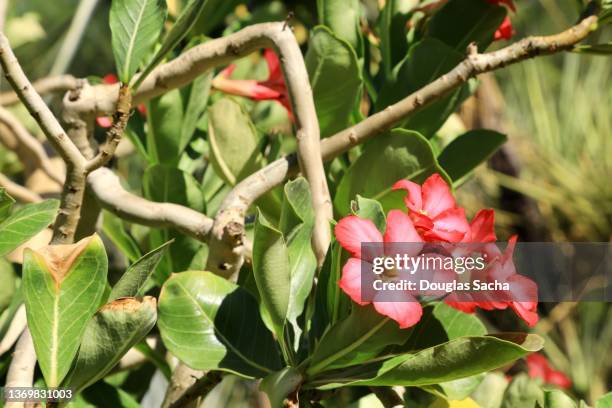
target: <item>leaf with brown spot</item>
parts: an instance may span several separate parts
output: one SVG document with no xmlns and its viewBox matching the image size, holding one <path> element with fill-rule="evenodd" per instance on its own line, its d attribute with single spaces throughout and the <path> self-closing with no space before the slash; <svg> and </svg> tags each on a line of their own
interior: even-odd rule
<svg viewBox="0 0 612 408">
<path fill-rule="evenodd" d="M 26 249 L 24 253 L 23 278 L 23 288 L 28 322 L 37 356 L 47 387 L 57 387 L 69 371 L 86 327 L 102 298 L 105 287 L 108 263 L 103 244 L 99 236 L 94 235 L 71 245 L 48 246 L 38 251 Z"/>
<path fill-rule="evenodd" d="M 132 298 L 119 298 L 103 306 L 88 323 L 74 366 L 64 382 L 64 386 L 73 388 L 77 392 L 92 384 L 105 376 L 118 362 L 129 349 L 143 339 L 155 324 L 157 318 L 156 299 L 148 296 L 142 299 Z"/>
</svg>

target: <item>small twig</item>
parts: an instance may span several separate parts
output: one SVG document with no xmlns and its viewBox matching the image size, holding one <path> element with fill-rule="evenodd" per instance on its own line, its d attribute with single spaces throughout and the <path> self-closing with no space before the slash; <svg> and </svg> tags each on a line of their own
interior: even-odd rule
<svg viewBox="0 0 612 408">
<path fill-rule="evenodd" d="M 382 404 L 384 408 L 400 408 L 404 406 L 404 403 L 401 397 L 397 394 L 393 388 L 389 387 L 370 387 L 370 389 L 376 396 Z"/>
<path fill-rule="evenodd" d="M 3 187 L 10 196 L 23 203 L 33 203 L 42 201 L 42 198 L 36 193 L 14 182 L 6 176 L 0 172 L 0 187 Z"/>
<path fill-rule="evenodd" d="M 220 372 L 210 372 L 201 377 L 184 392 L 183 392 L 179 398 L 168 406 L 170 408 L 184 408 L 189 406 L 199 398 L 206 396 L 217 384 L 221 382 L 222 377 Z"/>
<path fill-rule="evenodd" d="M 174 370 L 163 402 L 160 408 L 169 408 L 178 401 L 181 400 L 186 391 L 203 378 L 205 373 L 203 371 L 191 369 L 191 368 L 184 364 L 179 362 Z"/>
<path fill-rule="evenodd" d="M 105 165 L 113 156 L 116 149 L 122 137 L 128 122 L 130 114 L 132 96 L 131 95 L 131 90 L 126 84 L 122 84 L 120 88 L 117 104 L 113 118 L 113 123 L 106 134 L 106 143 L 100 149 L 97 155 L 89 161 L 86 166 L 86 171 L 90 172 Z"/>
<path fill-rule="evenodd" d="M 61 93 L 75 89 L 79 86 L 81 80 L 78 79 L 71 75 L 62 75 L 43 78 L 32 83 L 32 85 L 38 94 L 43 95 L 54 93 Z M 0 94 L 0 105 L 7 106 L 20 102 L 19 96 L 14 91 L 7 91 Z"/>
</svg>

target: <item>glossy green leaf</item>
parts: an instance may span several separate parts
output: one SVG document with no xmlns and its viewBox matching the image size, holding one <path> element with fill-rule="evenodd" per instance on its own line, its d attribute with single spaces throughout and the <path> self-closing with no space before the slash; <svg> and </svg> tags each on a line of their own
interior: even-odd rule
<svg viewBox="0 0 612 408">
<path fill-rule="evenodd" d="M 55 218 L 59 205 L 59 201 L 55 200 L 47 200 L 39 203 L 28 204 L 15 211 L 8 217 L 0 223 L 0 256 L 4 256 L 34 236 L 52 223 Z"/>
<path fill-rule="evenodd" d="M 17 288 L 17 277 L 10 262 L 9 262 L 2 258 L 0 258 L 0 282 L 3 282 L 0 286 L 0 313 L 2 312 L 9 306 Z"/>
<path fill-rule="evenodd" d="M 387 212 L 390 208 L 404 208 L 401 199 L 403 195 L 391 191 L 392 185 L 400 179 L 407 179 L 422 183 L 432 173 L 440 173 L 443 177 L 448 179 L 443 170 L 438 164 L 429 142 L 418 133 L 399 129 L 395 129 L 387 134 L 379 137 L 372 143 L 367 144 L 362 155 L 352 164 L 339 183 L 334 201 L 334 205 L 340 214 L 348 214 L 350 210 L 350 202 L 358 195 L 379 201 Z"/>
<path fill-rule="evenodd" d="M 140 301 L 134 298 L 123 298 L 112 301 L 101 308 L 87 324 L 74 366 L 65 380 L 64 385 L 72 388 L 77 392 L 87 387 L 105 376 L 118 362 L 123 355 L 149 333 L 155 324 L 157 314 L 155 297 L 146 297 Z"/>
<path fill-rule="evenodd" d="M 0 223 L 9 215 L 11 208 L 16 201 L 6 192 L 4 188 L 0 188 Z"/>
<path fill-rule="evenodd" d="M 305 178 L 299 177 L 294 180 L 287 182 L 284 187 L 284 192 L 285 196 L 281 210 L 280 229 L 284 234 L 289 235 L 301 224 L 306 223 L 312 223 L 314 216 L 309 185 Z"/>
<path fill-rule="evenodd" d="M 471 398 L 483 408 L 500 408 L 503 400 L 504 392 L 508 385 L 508 381 L 503 373 L 499 372 L 490 372 L 492 373 L 487 373 L 484 379 L 479 385 L 475 391 L 471 394 Z"/>
<path fill-rule="evenodd" d="M 322 371 L 326 371 L 337 368 L 361 364 L 378 355 L 387 346 L 404 343 L 411 334 L 411 330 L 400 329 L 398 323 L 377 313 L 372 306 L 361 307 L 356 306 L 347 318 L 336 323 L 324 334 L 312 355 L 306 372 L 310 375 L 314 375 Z"/>
<path fill-rule="evenodd" d="M 266 377 L 261 382 L 259 388 L 268 396 L 270 404 L 268 405 L 271 407 L 281 407 L 285 406 L 283 403 L 286 397 L 297 390 L 303 379 L 302 374 L 295 367 L 285 367 L 285 368 Z"/>
<path fill-rule="evenodd" d="M 176 47 L 192 28 L 203 10 L 207 0 L 189 0 L 182 9 L 180 14 L 170 30 L 164 38 L 160 47 L 152 59 L 147 65 L 135 83 L 133 88 L 137 89 L 140 84 L 153 69 L 164 59 L 166 55 Z"/>
<path fill-rule="evenodd" d="M 319 387 L 324 389 L 335 388 L 343 384 L 353 386 L 361 385 L 374 386 L 421 386 L 441 383 L 468 377 L 497 368 L 523 357 L 532 352 L 540 350 L 543 345 L 543 339 L 533 334 L 511 333 L 492 336 L 470 337 L 462 337 L 425 349 L 413 354 L 406 354 L 391 358 L 387 360 L 360 367 L 353 375 L 354 381 L 347 377 L 340 378 L 341 373 L 336 373 L 336 378 L 323 378 L 319 381 L 326 384 Z"/>
<path fill-rule="evenodd" d="M 115 284 L 110 293 L 108 301 L 113 301 L 119 298 L 126 297 L 135 297 L 143 295 L 142 291 L 148 279 L 150 279 L 155 269 L 168 248 L 172 244 L 171 240 L 146 254 L 131 265 L 127 269 L 118 282 Z"/>
<path fill-rule="evenodd" d="M 195 79 L 192 84 L 182 92 L 185 96 L 186 104 L 181 126 L 180 131 L 180 138 L 179 151 L 183 152 L 192 139 L 198 123 L 205 111 L 208 103 L 213 72 L 211 71 Z"/>
<path fill-rule="evenodd" d="M 467 0 L 449 0 L 431 19 L 428 25 L 427 34 L 442 41 L 457 51 L 463 53 L 471 42 L 476 42 L 480 51 L 484 51 L 493 40 L 494 33 L 506 16 L 506 9 L 491 2 Z"/>
<path fill-rule="evenodd" d="M 360 22 L 361 14 L 361 5 L 359 0 L 317 0 L 317 7 L 319 23 L 326 26 L 339 38 L 347 42 L 358 54 L 362 54 L 363 42 L 361 34 Z"/>
<path fill-rule="evenodd" d="M 321 137 L 327 137 L 345 128 L 349 125 L 351 114 L 356 103 L 362 81 L 356 53 L 347 42 L 337 37 L 327 27 L 319 26 L 314 28 L 310 38 L 308 50 L 305 57 L 305 62 L 309 76 L 320 128 Z"/>
<path fill-rule="evenodd" d="M 112 46 L 119 78 L 124 83 L 128 84 L 159 37 L 167 14 L 165 0 L 113 0 L 110 12 L 110 24 L 112 36 Z"/>
<path fill-rule="evenodd" d="M 445 170 L 451 179 L 455 182 L 465 176 L 480 164 L 487 160 L 508 138 L 504 135 L 493 130 L 481 129 L 469 131 L 457 137 L 447 146 L 443 150 L 438 157 L 439 163 Z"/>
<path fill-rule="evenodd" d="M 425 38 L 411 47 L 408 54 L 394 69 L 392 77 L 385 83 L 381 89 L 376 102 L 376 110 L 381 110 L 415 92 L 448 72 L 464 59 L 464 53 L 456 51 L 437 39 L 431 38 Z M 446 120 L 456 109 L 460 103 L 467 95 L 467 87 L 464 86 L 411 114 L 399 127 L 417 131 L 428 138 L 434 135 Z"/>
<path fill-rule="evenodd" d="M 203 370 L 224 370 L 246 377 L 261 378 L 281 368 L 274 340 L 259 316 L 257 303 L 247 291 L 228 281 L 209 272 L 190 271 L 173 275 L 164 285 L 159 300 L 159 319 L 158 324 L 165 346 L 176 356 L 192 368 Z"/>
<path fill-rule="evenodd" d="M 262 302 L 270 318 L 272 328 L 278 339 L 284 339 L 284 330 L 289 304 L 291 285 L 289 258 L 286 244 L 282 233 L 272 226 L 259 211 L 255 224 L 255 233 L 253 243 L 253 273 Z"/>
<path fill-rule="evenodd" d="M 352 208 L 354 214 L 362 218 L 371 220 L 380 232 L 384 234 L 386 227 L 386 218 L 384 210 L 382 206 L 378 201 L 370 199 L 357 195 L 356 199 L 353 203 L 355 208 Z"/>
<path fill-rule="evenodd" d="M 38 360 L 46 382 L 49 387 L 57 387 L 66 375 L 78 350 L 80 341 L 87 325 L 99 304 L 105 288 L 108 262 L 102 241 L 96 234 L 75 244 L 49 246 L 37 251 L 26 249 L 24 256 L 23 288 L 28 322 Z"/>
<path fill-rule="evenodd" d="M 211 161 L 218 175 L 232 185 L 236 183 L 260 167 L 261 156 L 259 146 L 259 136 L 248 114 L 236 100 L 226 97 L 220 99 L 209 108 L 209 139 L 211 151 Z"/>
</svg>

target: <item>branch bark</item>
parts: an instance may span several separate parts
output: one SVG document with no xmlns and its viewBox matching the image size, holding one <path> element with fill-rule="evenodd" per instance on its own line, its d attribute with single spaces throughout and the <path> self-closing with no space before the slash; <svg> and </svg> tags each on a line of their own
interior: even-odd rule
<svg viewBox="0 0 612 408">
<path fill-rule="evenodd" d="M 6 388 L 17 387 L 32 387 L 32 383 L 36 362 L 36 356 L 31 336 L 30 331 L 26 328 L 21 335 L 18 341 L 14 352 L 12 361 L 8 371 L 5 386 Z M 19 408 L 24 407 L 24 402 L 11 402 L 6 404 L 6 408 Z"/>
<path fill-rule="evenodd" d="M 0 187 L 4 188 L 8 194 L 17 200 L 23 203 L 33 203 L 42 201 L 42 199 L 39 195 L 32 191 L 14 182 L 6 176 L 0 172 Z"/>
</svg>

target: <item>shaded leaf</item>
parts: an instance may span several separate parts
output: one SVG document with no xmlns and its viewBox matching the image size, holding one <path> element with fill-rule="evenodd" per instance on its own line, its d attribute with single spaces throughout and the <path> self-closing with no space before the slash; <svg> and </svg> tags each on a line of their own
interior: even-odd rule
<svg viewBox="0 0 612 408">
<path fill-rule="evenodd" d="M 271 407 L 280 407 L 284 406 L 283 402 L 288 395 L 296 391 L 303 379 L 302 374 L 295 367 L 287 367 L 266 377 L 261 382 L 259 388 L 268 396 Z"/>
<path fill-rule="evenodd" d="M 5 191 L 5 189 L 0 187 L 0 223 L 9 215 L 11 208 L 16 201 Z"/>
<path fill-rule="evenodd" d="M 85 388 L 102 378 L 114 367 L 128 350 L 146 336 L 155 324 L 157 314 L 155 297 L 146 297 L 140 301 L 134 298 L 123 298 L 112 301 L 101 308 L 89 322 L 85 330 L 74 366 L 65 381 L 65 386 L 74 388 L 76 392 Z"/>
<path fill-rule="evenodd" d="M 521 373 L 513 378 L 511 383 L 506 389 L 503 402 L 501 406 L 503 408 L 520 408 L 530 406 L 543 405 L 544 401 L 544 394 L 538 383 L 534 380 L 528 377 L 525 373 Z"/>
<path fill-rule="evenodd" d="M 46 247 L 36 252 L 27 248 L 24 252 L 24 261 L 23 288 L 28 322 L 40 367 L 48 387 L 57 387 L 65 377 L 77 352 L 84 331 L 100 302 L 105 288 L 108 262 L 102 241 L 96 234 L 71 245 L 55 245 Z"/>
<path fill-rule="evenodd" d="M 209 139 L 211 151 L 211 161 L 218 175 L 230 184 L 234 185 L 243 178 L 250 174 L 260 166 L 259 137 L 248 113 L 244 111 L 241 105 L 233 99 L 225 97 L 220 99 L 209 108 Z"/>
<path fill-rule="evenodd" d="M 451 179 L 456 182 L 470 172 L 480 164 L 487 160 L 508 138 L 504 135 L 493 130 L 481 129 L 469 131 L 457 137 L 448 145 L 443 150 L 438 157 L 439 163 L 445 170 Z"/>
<path fill-rule="evenodd" d="M 317 0 L 318 19 L 321 24 L 327 26 L 338 38 L 347 42 L 358 54 L 362 54 L 363 42 L 360 25 L 361 5 L 359 0 Z"/>
<path fill-rule="evenodd" d="M 354 203 L 356 207 L 353 211 L 354 214 L 362 218 L 368 219 L 372 221 L 379 231 L 384 234 L 386 227 L 386 218 L 384 210 L 382 206 L 378 201 L 370 199 L 357 195 L 356 200 L 352 203 Z"/>
</svg>

